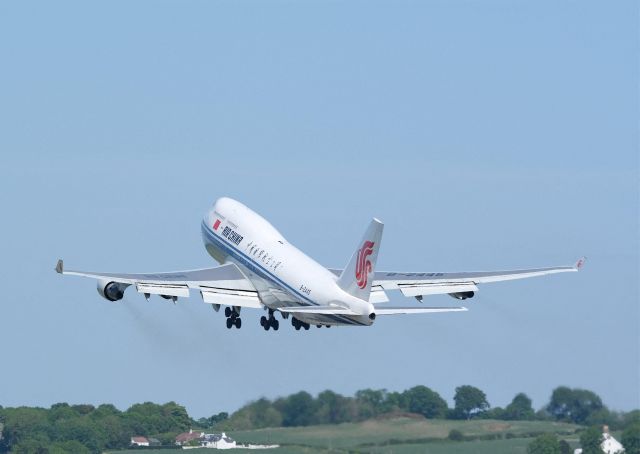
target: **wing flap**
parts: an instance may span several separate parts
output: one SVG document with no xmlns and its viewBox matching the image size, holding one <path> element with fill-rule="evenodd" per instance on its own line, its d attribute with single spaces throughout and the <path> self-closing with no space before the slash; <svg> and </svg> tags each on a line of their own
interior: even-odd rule
<svg viewBox="0 0 640 454">
<path fill-rule="evenodd" d="M 470 291 L 475 292 L 478 290 L 476 285 L 472 282 L 468 282 L 466 283 L 436 283 L 432 284 L 426 283 L 419 284 L 409 283 L 400 283 L 396 284 L 398 289 L 401 291 L 404 296 L 409 297 L 439 294 L 447 294 L 459 292 L 468 292 Z"/>
<path fill-rule="evenodd" d="M 136 286 L 138 293 L 172 296 L 185 298 L 189 297 L 189 289 L 186 285 L 166 284 L 157 284 L 138 283 Z"/>
<path fill-rule="evenodd" d="M 259 299 L 256 292 L 246 291 L 231 289 L 211 287 L 201 287 L 201 294 L 204 302 L 209 304 L 231 306 L 236 306 L 254 308 L 262 308 L 262 304 Z"/>
</svg>

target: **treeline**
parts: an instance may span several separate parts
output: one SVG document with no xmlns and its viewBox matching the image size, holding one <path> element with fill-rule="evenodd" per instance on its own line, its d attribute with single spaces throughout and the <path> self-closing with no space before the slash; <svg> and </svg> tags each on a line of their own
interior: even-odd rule
<svg viewBox="0 0 640 454">
<path fill-rule="evenodd" d="M 230 416 L 224 412 L 196 420 L 190 417 L 184 407 L 172 402 L 161 405 L 152 403 L 135 404 L 123 412 L 108 403 L 99 406 L 56 404 L 47 409 L 26 407 L 0 408 L 0 453 L 25 454 L 97 454 L 107 449 L 121 449 L 130 446 L 131 436 L 144 436 L 158 439 L 164 447 L 174 445 L 176 435 L 192 428 L 212 431 L 253 429 L 257 428 L 357 422 L 373 418 L 406 414 L 418 414 L 430 419 L 464 419 L 477 418 L 511 420 L 554 420 L 586 425 L 608 424 L 613 430 L 624 429 L 635 423 L 640 424 L 640 410 L 627 413 L 611 412 L 603 404 L 599 396 L 591 391 L 561 387 L 554 389 L 547 406 L 535 412 L 530 398 L 524 393 L 517 394 L 506 408 L 491 407 L 484 392 L 476 387 L 467 385 L 456 388 L 453 408 L 436 392 L 425 386 L 417 386 L 402 392 L 367 389 L 359 391 L 353 396 L 344 396 L 328 390 L 314 397 L 305 391 L 272 400 L 264 398 L 247 404 Z"/>
<path fill-rule="evenodd" d="M 190 428 L 192 421 L 185 408 L 173 402 L 162 405 L 151 403 L 136 404 L 123 412 L 112 405 L 106 404 L 95 407 L 91 405 L 69 405 L 65 403 L 54 404 L 50 409 L 25 407 L 11 408 L 0 408 L 0 425 L 2 429 L 0 444 L 0 453 L 25 454 L 96 454 L 108 449 L 118 449 L 128 447 L 132 436 L 137 435 L 153 436 L 166 445 L 173 445 L 177 434 Z"/>
<path fill-rule="evenodd" d="M 559 387 L 554 390 L 547 405 L 535 412 L 531 399 L 524 393 L 518 393 L 505 408 L 491 407 L 484 392 L 476 387 L 465 385 L 455 389 L 454 407 L 450 408 L 445 400 L 435 391 L 425 386 L 417 386 L 402 392 L 392 392 L 382 389 L 367 389 L 358 391 L 353 397 L 344 396 L 329 390 L 321 392 L 315 397 L 303 391 L 273 400 L 262 398 L 246 405 L 224 420 L 219 420 L 212 426 L 218 430 L 244 430 L 271 427 L 286 427 L 357 422 L 386 415 L 407 413 L 418 414 L 430 419 L 466 419 L 475 418 L 505 420 L 553 420 L 585 425 L 609 425 L 612 430 L 623 429 L 631 423 L 640 421 L 640 410 L 627 413 L 610 411 L 602 402 L 601 398 L 592 391 Z M 208 427 L 206 418 L 198 421 L 202 426 Z"/>
</svg>

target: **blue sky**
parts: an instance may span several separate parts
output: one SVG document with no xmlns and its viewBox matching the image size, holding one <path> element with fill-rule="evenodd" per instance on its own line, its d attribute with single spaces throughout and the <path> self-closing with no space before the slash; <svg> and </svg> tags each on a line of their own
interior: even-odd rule
<svg viewBox="0 0 640 454">
<path fill-rule="evenodd" d="M 364 2 L 182 2 L 0 2 L 0 199 L 4 214 L 0 240 L 2 372 L 0 376 L 0 405 L 49 405 L 56 402 L 112 402 L 121 408 L 144 400 L 181 402 L 196 417 L 235 409 L 254 398 L 328 389 L 348 394 L 365 387 L 400 390 L 419 384 L 430 386 L 451 402 L 455 386 L 472 384 L 485 390 L 492 405 L 505 406 L 517 392 L 526 391 L 540 408 L 558 384 L 594 389 L 611 408 L 626 410 L 640 406 L 638 127 L 638 7 L 636 2 L 516 1 Z M 484 286 L 465 313 L 379 319 L 373 327 L 296 332 L 287 325 L 277 333 L 260 330 L 257 313 L 243 315 L 243 330 L 227 331 L 223 319 L 195 296 L 178 306 L 130 293 L 122 305 L 100 299 L 93 281 L 55 275 L 53 267 L 60 256 L 70 268 L 127 272 L 184 269 L 213 265 L 200 242 L 199 222 L 210 204 L 223 194 L 239 199 L 270 220 L 291 242 L 328 267 L 345 265 L 371 216 L 386 222 L 378 268 L 391 270 L 460 271 L 571 264 L 583 254 L 590 258 L 582 273 Z M 425 298 L 425 304 L 456 303 L 446 297 Z"/>
</svg>

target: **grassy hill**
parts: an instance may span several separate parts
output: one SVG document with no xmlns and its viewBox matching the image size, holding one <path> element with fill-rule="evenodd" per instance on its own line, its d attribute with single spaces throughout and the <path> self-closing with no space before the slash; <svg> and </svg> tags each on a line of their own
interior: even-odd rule
<svg viewBox="0 0 640 454">
<path fill-rule="evenodd" d="M 239 442 L 246 443 L 258 443 L 302 446 L 325 449 L 358 450 L 365 452 L 388 452 L 377 447 L 392 446 L 398 448 L 402 445 L 432 445 L 440 440 L 445 440 L 452 429 L 457 429 L 470 438 L 491 438 L 511 440 L 530 437 L 534 434 L 545 432 L 568 434 L 574 433 L 578 426 L 562 423 L 534 421 L 507 421 L 485 420 L 458 421 L 446 420 L 431 420 L 402 417 L 393 419 L 373 420 L 357 423 L 289 428 L 277 428 L 246 431 L 230 432 L 231 436 Z M 446 441 L 446 445 L 455 445 L 461 449 L 464 443 L 469 444 L 474 442 L 463 442 L 455 443 Z"/>
<path fill-rule="evenodd" d="M 565 438 L 576 438 L 574 434 L 579 426 L 563 423 L 535 421 L 508 421 L 486 420 L 457 421 L 447 420 L 428 420 L 420 418 L 399 417 L 391 419 L 379 419 L 356 423 L 287 428 L 277 428 L 241 431 L 229 431 L 229 435 L 241 443 L 268 444 L 280 444 L 281 448 L 265 451 L 273 454 L 294 453 L 346 452 L 379 454 L 388 453 L 412 454 L 417 453 L 441 454 L 466 453 L 490 454 L 525 453 L 528 444 L 536 434 L 547 432 L 560 434 Z M 460 430 L 471 441 L 453 442 L 446 439 L 451 429 Z M 151 450 L 136 450 L 131 453 L 152 452 Z M 166 454 L 174 451 L 158 450 L 159 454 Z"/>
</svg>

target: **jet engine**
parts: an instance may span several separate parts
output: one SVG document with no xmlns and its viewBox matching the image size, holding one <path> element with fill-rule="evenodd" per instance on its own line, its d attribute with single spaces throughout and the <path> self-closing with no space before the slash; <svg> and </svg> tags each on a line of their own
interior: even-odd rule
<svg viewBox="0 0 640 454">
<path fill-rule="evenodd" d="M 471 298 L 475 295 L 473 291 L 467 291 L 465 292 L 461 292 L 449 293 L 449 297 L 450 296 L 459 300 L 463 300 Z"/>
<path fill-rule="evenodd" d="M 108 300 L 113 302 L 121 300 L 123 298 L 125 289 L 131 284 L 126 284 L 110 281 L 102 280 L 97 281 L 97 289 L 99 294 L 104 298 Z"/>
</svg>

